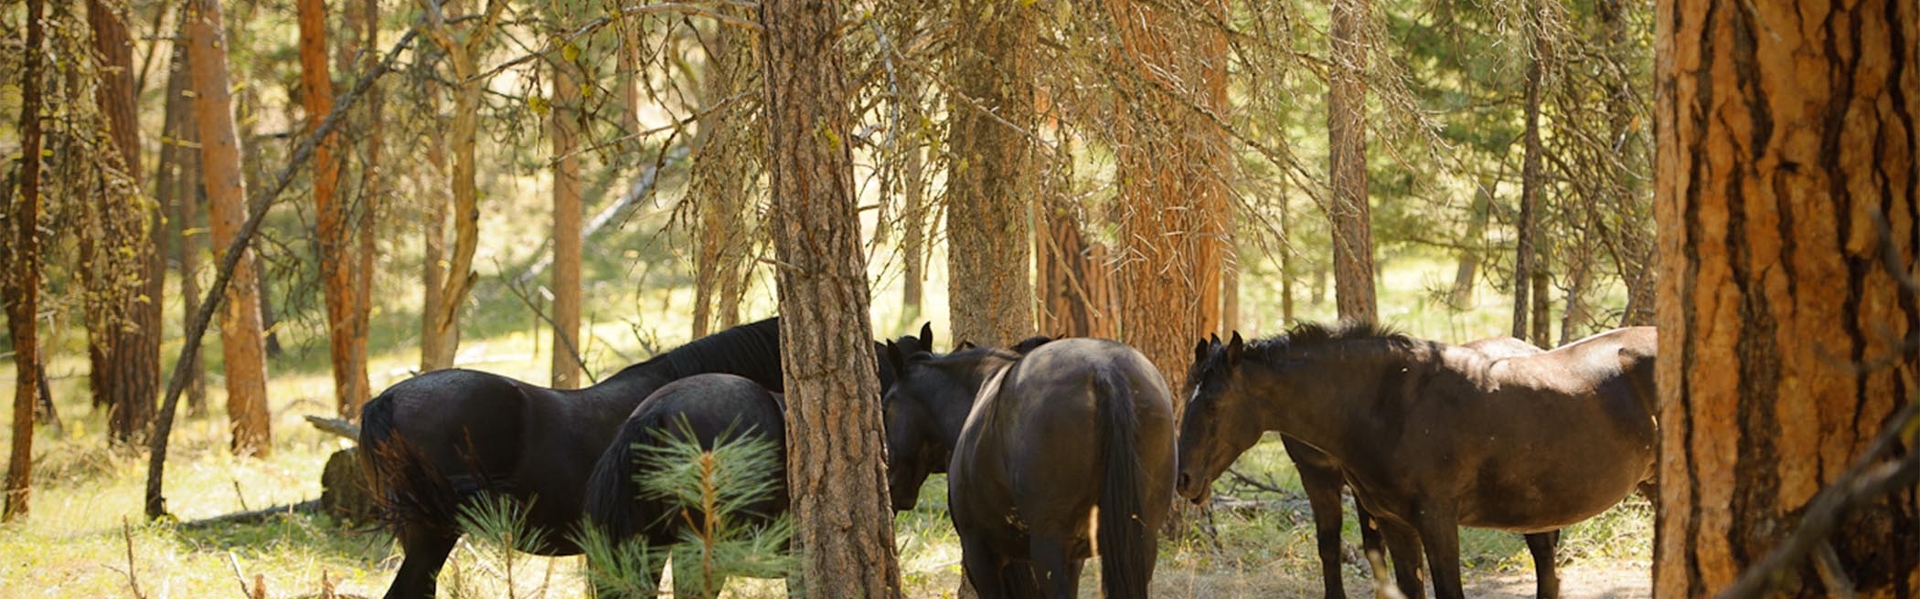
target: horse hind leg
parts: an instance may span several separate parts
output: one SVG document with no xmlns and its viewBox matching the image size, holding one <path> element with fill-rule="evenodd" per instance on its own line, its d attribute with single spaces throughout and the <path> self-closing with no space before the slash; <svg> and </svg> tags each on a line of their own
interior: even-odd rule
<svg viewBox="0 0 1920 599">
<path fill-rule="evenodd" d="M 386 595 L 385 599 L 424 599 L 433 597 L 436 593 L 437 576 L 453 549 L 460 535 L 436 530 L 423 526 L 414 525 L 402 529 L 399 535 L 404 553 L 403 561 Z"/>
<path fill-rule="evenodd" d="M 1320 463 L 1308 454 L 1318 454 L 1318 452 L 1302 446 L 1303 451 L 1295 451 L 1294 443 L 1286 443 L 1289 454 L 1295 461 L 1315 524 L 1317 548 L 1322 563 L 1324 596 L 1328 599 L 1345 599 L 1342 575 L 1341 535 L 1343 515 L 1340 492 L 1344 479 L 1338 470 L 1330 465 Z M 1370 535 L 1374 540 L 1370 550 L 1378 551 L 1377 533 L 1366 529 L 1367 521 L 1362 518 L 1363 538 Z"/>
<path fill-rule="evenodd" d="M 1084 561 L 1071 556 L 1068 544 L 1056 539 L 1035 536 L 1029 541 L 1032 561 L 1030 568 L 1026 568 L 1038 585 L 1036 596 L 1052 599 L 1074 599 L 1078 594 L 1078 584 Z M 1016 570 L 1024 568 L 1016 566 Z"/>
<path fill-rule="evenodd" d="M 1541 599 L 1557 599 L 1559 592 L 1559 581 L 1556 570 L 1555 550 L 1560 536 L 1560 530 L 1549 531 L 1551 532 L 1527 534 L 1525 538 L 1536 567 L 1537 579 L 1537 596 Z"/>
</svg>

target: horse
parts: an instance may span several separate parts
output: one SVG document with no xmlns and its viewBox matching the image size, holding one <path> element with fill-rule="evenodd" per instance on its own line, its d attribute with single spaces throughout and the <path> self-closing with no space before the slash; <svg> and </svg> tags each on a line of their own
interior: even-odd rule
<svg viewBox="0 0 1920 599">
<path fill-rule="evenodd" d="M 723 330 L 626 368 L 598 384 L 578 390 L 549 389 L 491 373 L 462 369 L 433 371 L 395 384 L 364 406 L 359 454 L 384 520 L 400 542 L 406 555 L 385 598 L 412 599 L 434 596 L 437 575 L 461 534 L 458 522 L 460 506 L 487 492 L 508 497 L 525 506 L 525 523 L 530 529 L 550 532 L 532 552 L 544 555 L 574 555 L 581 550 L 564 532 L 581 518 L 581 502 L 590 471 L 620 425 L 641 401 L 666 383 L 695 374 L 715 372 L 741 375 L 777 392 L 783 388 L 777 317 Z M 931 326 L 923 326 L 920 337 L 904 343 L 924 347 L 931 343 Z M 891 364 L 876 362 L 884 386 L 893 380 Z"/>
<path fill-rule="evenodd" d="M 1173 420 L 1169 391 L 1161 375 L 1137 350 L 1110 340 L 1067 339 L 1039 345 L 1025 356 L 994 348 L 970 348 L 943 357 L 888 351 L 902 377 L 885 399 L 890 484 L 895 510 L 910 510 L 917 502 L 918 488 L 942 460 L 947 465 L 950 514 L 961 539 L 965 574 L 981 597 L 1075 597 L 1084 558 L 1101 554 L 1104 596 L 1117 599 L 1146 597 L 1154 566 L 1158 530 L 1171 507 L 1174 469 Z"/>
<path fill-rule="evenodd" d="M 1342 599 L 1346 597 L 1341 569 L 1341 536 L 1344 514 L 1340 494 L 1346 483 L 1338 462 L 1333 457 L 1291 437 L 1282 436 L 1283 447 L 1294 463 L 1314 521 L 1317 549 L 1323 568 L 1323 591 L 1325 599 Z M 1417 543 L 1403 537 L 1393 540 L 1393 564 L 1397 586 L 1408 599 L 1418 599 L 1426 595 L 1418 573 L 1421 554 Z M 1493 337 L 1466 343 L 1464 347 L 1476 349 L 1492 358 L 1514 357 L 1541 353 L 1542 349 L 1513 337 Z M 1378 525 L 1360 502 L 1356 501 L 1356 518 L 1361 527 L 1363 553 L 1372 556 L 1383 555 L 1384 542 Z M 1557 577 L 1553 574 L 1552 548 L 1558 537 L 1544 538 L 1545 555 L 1533 535 L 1528 535 L 1529 547 L 1535 558 L 1542 586 L 1551 583 L 1557 590 Z M 1221 344 L 1215 335 L 1211 340 L 1200 341 L 1196 347 L 1196 364 L 1203 362 L 1206 355 Z M 1194 375 L 1189 373 L 1187 395 L 1191 398 Z"/>
<path fill-rule="evenodd" d="M 1276 430 L 1336 459 L 1359 503 L 1378 520 L 1388 537 L 1416 540 L 1425 553 L 1439 598 L 1461 599 L 1457 527 L 1463 525 L 1545 535 L 1528 539 L 1537 556 L 1536 539 L 1545 541 L 1546 562 L 1551 563 L 1551 532 L 1611 508 L 1651 476 L 1657 435 L 1653 371 L 1656 337 L 1652 327 L 1634 327 L 1601 333 L 1554 350 L 1529 356 L 1494 359 L 1479 350 L 1413 339 L 1367 322 L 1329 327 L 1306 322 L 1282 336 L 1246 343 L 1238 336 L 1198 357 L 1189 375 L 1192 390 L 1181 431 L 1178 493 L 1201 501 L 1210 482 L 1267 430 Z M 1546 597 L 1558 591 L 1542 579 L 1540 591 Z"/>
<path fill-rule="evenodd" d="M 778 453 L 778 468 L 772 474 L 771 493 L 757 502 L 736 508 L 735 526 L 763 526 L 789 510 L 790 500 L 785 471 L 786 453 L 784 401 L 753 380 L 728 374 L 703 374 L 686 377 L 660 388 L 633 410 L 592 470 L 587 486 L 584 507 L 590 525 L 614 543 L 637 538 L 643 540 L 653 556 L 664 556 L 660 550 L 677 544 L 701 524 L 686 518 L 704 518 L 698 514 L 683 517 L 677 502 L 642 495 L 634 476 L 641 473 L 640 452 L 675 442 L 695 441 L 708 450 L 732 440 L 753 439 L 769 441 Z M 702 588 L 703 576 L 689 563 L 674 559 L 675 597 L 714 597 L 720 588 Z M 662 569 L 657 558 L 646 563 L 645 589 L 657 588 Z M 612 589 L 600 588 L 595 595 L 604 598 L 624 596 Z"/>
</svg>

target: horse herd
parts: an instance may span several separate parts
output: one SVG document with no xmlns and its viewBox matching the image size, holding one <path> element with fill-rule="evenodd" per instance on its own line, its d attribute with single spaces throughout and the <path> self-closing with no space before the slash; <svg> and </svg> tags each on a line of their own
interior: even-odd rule
<svg viewBox="0 0 1920 599">
<path fill-rule="evenodd" d="M 1098 553 L 1104 597 L 1147 597 L 1160 529 L 1177 494 L 1198 503 L 1208 500 L 1212 481 L 1267 431 L 1278 431 L 1297 465 L 1314 514 L 1328 597 L 1345 597 L 1340 574 L 1341 489 L 1352 488 L 1368 555 L 1392 554 L 1398 590 L 1409 598 L 1425 596 L 1419 564 L 1427 562 L 1436 596 L 1460 598 L 1458 525 L 1521 531 L 1535 557 L 1540 597 L 1558 596 L 1552 556 L 1559 529 L 1608 509 L 1651 478 L 1655 444 L 1654 331 L 1649 326 L 1612 330 L 1547 352 L 1510 338 L 1457 345 L 1415 339 L 1370 324 L 1302 325 L 1270 339 L 1201 340 L 1186 379 L 1184 416 L 1175 419 L 1172 391 L 1149 359 L 1125 344 L 1100 339 L 1030 339 L 1005 349 L 969 346 L 936 354 L 930 329 L 875 345 L 885 413 L 888 478 L 895 510 L 913 509 L 923 482 L 933 473 L 947 473 L 950 515 L 961 540 L 965 574 L 981 597 L 1075 597 L 1083 560 Z M 387 598 L 431 597 L 437 574 L 459 537 L 459 507 L 485 493 L 521 501 L 529 528 L 564 533 L 584 524 L 615 540 L 641 539 L 658 548 L 683 538 L 674 508 L 638 495 L 636 451 L 688 431 L 709 448 L 727 437 L 758 437 L 784 449 L 785 420 L 777 320 L 768 319 L 700 338 L 579 391 L 550 389 L 487 373 L 455 369 L 427 373 L 389 388 L 364 408 L 361 457 L 405 555 Z M 570 534 L 547 534 L 534 552 L 549 556 L 581 553 Z M 745 511 L 765 518 L 786 512 L 789 500 L 783 483 L 773 496 Z"/>
</svg>

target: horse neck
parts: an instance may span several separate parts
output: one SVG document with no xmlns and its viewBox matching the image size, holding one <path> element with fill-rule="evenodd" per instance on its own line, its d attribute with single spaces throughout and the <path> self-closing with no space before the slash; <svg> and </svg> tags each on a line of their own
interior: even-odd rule
<svg viewBox="0 0 1920 599">
<path fill-rule="evenodd" d="M 1254 417 L 1262 430 L 1279 431 L 1335 456 L 1350 455 L 1358 443 L 1373 437 L 1381 423 L 1379 407 L 1386 394 L 1395 392 L 1381 384 L 1391 371 L 1409 367 L 1407 356 L 1397 355 L 1375 340 L 1354 340 L 1308 349 L 1285 358 L 1290 364 L 1285 367 L 1250 359 L 1243 366 L 1247 379 L 1240 383 L 1256 390 Z"/>
<path fill-rule="evenodd" d="M 627 368 L 596 385 L 580 390 L 580 396 L 597 411 L 614 414 L 623 419 L 649 395 L 675 378 L 665 371 L 664 365 L 653 363 L 645 363 Z"/>
<path fill-rule="evenodd" d="M 992 378 L 1011 366 L 1014 361 L 989 355 L 966 367 L 947 373 L 955 382 L 951 396 L 933 409 L 937 429 L 936 434 L 945 448 L 950 450 L 956 446 L 965 423 L 978 401 L 979 392 Z"/>
</svg>

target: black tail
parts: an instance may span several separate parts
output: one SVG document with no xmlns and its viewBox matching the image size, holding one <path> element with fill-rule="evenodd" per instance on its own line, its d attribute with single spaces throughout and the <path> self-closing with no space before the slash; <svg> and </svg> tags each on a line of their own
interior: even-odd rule
<svg viewBox="0 0 1920 599">
<path fill-rule="evenodd" d="M 1107 599 L 1146 599 L 1155 557 L 1150 535 L 1157 533 L 1147 529 L 1144 506 L 1145 480 L 1137 449 L 1138 426 L 1131 389 L 1125 380 L 1114 380 L 1108 375 L 1097 375 L 1095 386 L 1101 436 L 1100 454 L 1103 466 L 1103 481 L 1098 502 L 1097 544 L 1100 553 L 1104 594 Z"/>
<path fill-rule="evenodd" d="M 621 543 L 639 534 L 644 523 L 637 511 L 636 499 L 640 489 L 633 477 L 636 472 L 634 444 L 649 445 L 655 442 L 647 418 L 631 418 L 623 423 L 618 434 L 599 458 L 586 485 L 582 506 L 591 526 L 595 527 L 612 543 Z"/>
<path fill-rule="evenodd" d="M 379 519 L 398 535 L 406 527 L 454 528 L 460 494 L 451 483 L 418 448 L 395 434 L 395 404 L 399 401 L 392 388 L 363 405 L 359 455 L 369 489 L 373 492 Z"/>
</svg>

